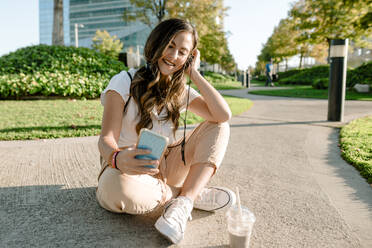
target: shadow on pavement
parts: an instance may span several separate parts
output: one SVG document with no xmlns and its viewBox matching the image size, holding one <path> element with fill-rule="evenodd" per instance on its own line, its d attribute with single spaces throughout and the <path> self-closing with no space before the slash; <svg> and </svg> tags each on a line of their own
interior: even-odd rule
<svg viewBox="0 0 372 248">
<path fill-rule="evenodd" d="M 0 247 L 167 247 L 172 245 L 159 234 L 153 226 L 158 216 L 136 216 L 124 214 L 117 214 L 106 211 L 99 206 L 95 198 L 95 187 L 66 189 L 61 185 L 5 187 L 0 188 L 0 198 L 1 202 L 0 215 Z"/>
<path fill-rule="evenodd" d="M 367 209 L 372 209 L 372 189 L 365 179 L 360 174 L 354 167 L 342 159 L 340 149 L 338 146 L 339 135 L 339 131 L 335 131 L 330 134 L 328 138 L 329 142 L 328 149 L 327 163 L 334 168 L 336 173 L 338 177 L 342 179 L 342 184 L 345 184 L 352 189 L 352 193 L 348 192 L 350 194 L 349 198 L 353 200 L 363 202 L 367 207 Z M 370 218 L 372 218 L 372 211 L 369 211 L 370 215 Z"/>
</svg>

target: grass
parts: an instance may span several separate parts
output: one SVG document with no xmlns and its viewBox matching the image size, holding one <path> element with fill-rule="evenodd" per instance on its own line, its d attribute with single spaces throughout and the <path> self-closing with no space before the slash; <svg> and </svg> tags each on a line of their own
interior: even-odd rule
<svg viewBox="0 0 372 248">
<path fill-rule="evenodd" d="M 103 110 L 99 100 L 27 100 L 25 101 L 0 101 L 0 136 L 0 140 L 19 140 L 42 139 L 68 137 L 77 137 L 98 135 L 100 133 L 101 121 Z M 234 115 L 240 114 L 250 108 L 252 104 L 251 100 L 225 96 L 225 98 L 229 105 Z M 194 116 L 189 111 L 188 118 L 188 124 L 201 122 L 201 118 Z"/>
<path fill-rule="evenodd" d="M 251 94 L 262 95 L 273 96 L 291 97 L 306 98 L 328 99 L 328 90 L 326 89 L 315 89 L 311 87 L 313 86 L 290 86 L 294 88 L 288 89 L 263 90 L 251 91 L 248 93 Z M 346 91 L 346 100 L 361 100 L 372 101 L 372 94 L 370 93 L 360 93 L 353 91 Z"/>
<path fill-rule="evenodd" d="M 218 90 L 236 89 L 240 89 L 244 88 L 239 81 L 235 81 L 233 77 L 231 76 L 221 74 L 217 73 L 209 72 L 205 72 L 205 73 L 204 77 Z"/>
<path fill-rule="evenodd" d="M 367 179 L 368 183 L 372 184 L 372 116 L 368 116 L 366 117 L 357 119 L 351 122 L 347 125 L 342 128 L 340 134 L 340 140 L 341 154 L 344 159 L 351 164 L 358 170 L 363 177 Z"/>
<path fill-rule="evenodd" d="M 51 138 L 72 137 L 96 135 L 100 133 L 100 125 L 103 109 L 98 100 L 27 100 L 25 101 L 0 101 L 0 111 L 2 114 L 0 117 L 0 140 L 17 140 L 32 139 Z"/>
<path fill-rule="evenodd" d="M 246 111 L 251 107 L 253 103 L 249 99 L 245 99 L 236 97 L 228 96 L 223 96 L 224 98 L 227 102 L 232 112 L 233 116 L 238 115 Z M 202 122 L 204 119 L 194 114 L 195 113 L 188 112 L 187 115 L 187 124 L 193 124 Z M 183 119 L 186 113 L 182 113 L 181 116 Z"/>
</svg>

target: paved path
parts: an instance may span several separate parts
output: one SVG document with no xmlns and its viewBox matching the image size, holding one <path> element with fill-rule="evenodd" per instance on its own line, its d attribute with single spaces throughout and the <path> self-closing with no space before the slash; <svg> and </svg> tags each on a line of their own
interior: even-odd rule
<svg viewBox="0 0 372 248">
<path fill-rule="evenodd" d="M 341 160 L 338 146 L 338 123 L 326 122 L 327 101 L 246 95 L 246 90 L 223 91 L 227 94 L 248 97 L 255 103 L 249 111 L 231 120 L 231 137 L 227 153 L 221 168 L 210 183 L 233 188 L 239 186 L 243 203 L 255 213 L 257 218 L 250 247 L 372 247 L 372 189 L 353 167 Z M 0 154 L 3 159 L 0 164 L 0 247 L 167 247 L 171 244 L 158 234 L 153 225 L 158 213 L 148 216 L 136 216 L 112 214 L 100 208 L 95 200 L 96 177 L 99 169 L 98 160 L 97 137 L 48 140 L 9 142 L 0 142 Z M 193 211 L 193 220 L 189 223 L 185 238 L 179 247 L 227 247 L 228 237 L 226 231 L 224 213 L 211 214 L 200 211 Z M 345 121 L 372 113 L 372 102 L 346 101 Z"/>
</svg>

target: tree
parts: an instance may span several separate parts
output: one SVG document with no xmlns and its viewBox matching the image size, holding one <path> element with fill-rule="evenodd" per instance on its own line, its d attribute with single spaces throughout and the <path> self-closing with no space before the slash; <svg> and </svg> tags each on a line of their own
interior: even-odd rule
<svg viewBox="0 0 372 248">
<path fill-rule="evenodd" d="M 123 13 L 123 17 L 124 21 L 129 22 L 139 21 L 145 24 L 151 28 L 153 28 L 156 24 L 161 22 L 165 18 L 166 12 L 167 0 L 130 0 L 131 5 L 135 6 L 137 8 L 134 10 L 126 11 Z M 157 22 L 154 19 L 156 16 Z"/>
<path fill-rule="evenodd" d="M 199 44 L 198 48 L 201 53 L 201 60 L 213 64 L 217 64 L 226 65 L 226 68 L 231 68 L 231 65 L 227 65 L 232 62 L 230 57 L 231 53 L 228 49 L 226 35 L 223 31 L 223 19 L 226 14 L 227 8 L 223 6 L 223 0 L 205 0 L 201 1 L 197 0 L 162 0 L 151 0 L 147 1 L 143 0 L 130 0 L 131 4 L 137 8 L 132 11 L 126 11 L 123 15 L 123 19 L 126 21 L 140 21 L 152 28 L 156 24 L 167 18 L 181 18 L 193 24 L 198 31 L 199 39 Z M 228 61 L 222 61 L 223 58 Z M 215 20 L 220 20 L 219 23 Z"/>
<path fill-rule="evenodd" d="M 301 31 L 302 40 L 312 43 L 320 43 L 326 40 L 329 44 L 331 39 L 344 39 L 348 38 L 354 40 L 358 40 L 367 35 L 372 31 L 371 21 L 367 22 L 371 15 L 369 11 L 371 4 L 371 0 L 332 0 L 328 1 L 318 0 L 300 0 L 292 6 L 292 8 L 289 13 L 295 22 L 296 27 Z"/>
<path fill-rule="evenodd" d="M 93 42 L 92 47 L 96 50 L 113 58 L 117 59 L 119 54 L 122 50 L 123 46 L 123 44 L 119 39 L 118 40 L 116 35 L 112 36 L 105 30 L 101 31 L 97 30 L 95 35 L 92 40 Z"/>
<path fill-rule="evenodd" d="M 280 21 L 278 26 L 274 28 L 273 34 L 271 36 L 269 40 L 270 49 L 272 52 L 271 57 L 278 63 L 284 60 L 286 61 L 286 71 L 288 66 L 288 58 L 298 53 L 297 45 L 295 41 L 296 33 L 293 28 L 293 24 L 290 19 L 287 18 Z"/>
<path fill-rule="evenodd" d="M 64 41 L 63 22 L 63 0 L 54 0 L 54 4 L 53 21 L 52 43 L 54 45 L 64 45 Z"/>
</svg>

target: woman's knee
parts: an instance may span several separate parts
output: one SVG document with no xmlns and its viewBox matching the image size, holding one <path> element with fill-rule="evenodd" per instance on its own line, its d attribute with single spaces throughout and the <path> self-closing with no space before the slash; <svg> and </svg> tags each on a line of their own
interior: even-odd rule
<svg viewBox="0 0 372 248">
<path fill-rule="evenodd" d="M 141 175 L 135 176 L 124 174 L 117 170 L 112 168 L 107 168 L 102 175 L 99 181 L 96 195 L 99 203 L 102 207 L 110 211 L 118 213 L 143 214 L 154 210 L 162 201 L 164 193 L 163 186 L 159 180 L 149 175 Z"/>
<path fill-rule="evenodd" d="M 214 138 L 214 140 L 219 142 L 223 141 L 228 142 L 228 141 L 230 134 L 230 126 L 228 122 L 216 122 L 206 121 L 204 126 L 200 132 L 201 136 L 205 136 L 207 139 L 207 137 Z"/>
<path fill-rule="evenodd" d="M 225 132 L 225 133 L 230 131 L 230 126 L 228 122 L 218 122 L 206 121 L 202 124 L 206 125 L 204 127 L 204 129 L 209 130 L 209 129 L 214 130 L 218 130 L 220 132 Z"/>
<path fill-rule="evenodd" d="M 225 122 L 220 123 L 212 122 L 207 121 L 203 123 L 199 130 L 195 134 L 193 138 L 189 140 L 188 145 L 190 146 L 186 146 L 186 156 L 193 159 L 189 159 L 190 165 L 197 164 L 205 163 L 214 165 L 218 168 L 221 163 L 225 153 L 228 144 L 230 133 L 230 128 L 229 123 Z"/>
</svg>

